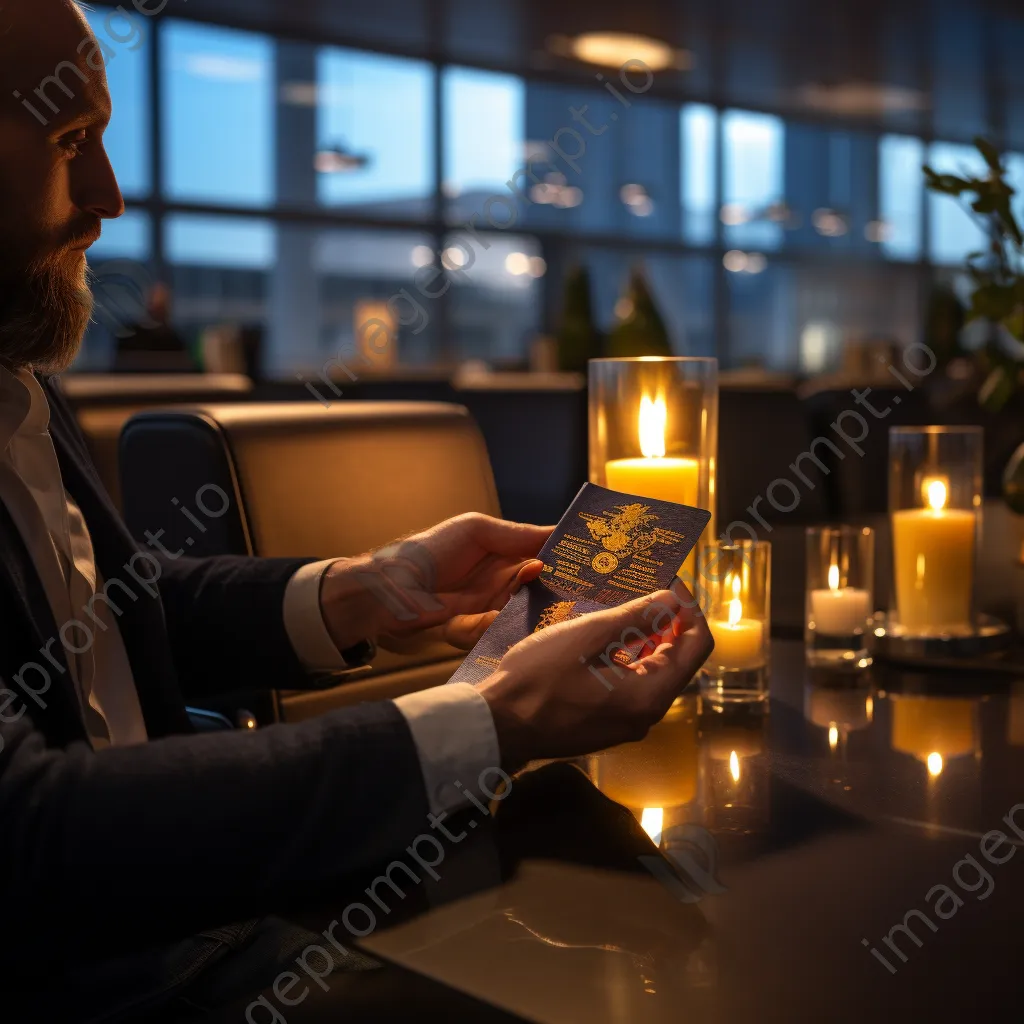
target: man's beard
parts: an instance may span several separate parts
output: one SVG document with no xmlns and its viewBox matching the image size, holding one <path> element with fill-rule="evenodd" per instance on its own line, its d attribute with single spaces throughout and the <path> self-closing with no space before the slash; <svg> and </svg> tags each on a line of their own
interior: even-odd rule
<svg viewBox="0 0 1024 1024">
<path fill-rule="evenodd" d="M 84 259 L 72 261 L 64 254 L 61 258 L 48 260 L 17 277 L 0 277 L 0 359 L 17 368 L 32 368 L 40 372 L 54 374 L 62 372 L 69 367 L 77 355 L 93 310 L 93 297 L 88 285 L 88 275 Z"/>
</svg>

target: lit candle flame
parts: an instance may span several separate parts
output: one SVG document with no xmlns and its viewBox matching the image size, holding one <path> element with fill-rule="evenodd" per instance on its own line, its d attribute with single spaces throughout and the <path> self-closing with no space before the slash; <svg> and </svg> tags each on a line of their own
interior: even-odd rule
<svg viewBox="0 0 1024 1024">
<path fill-rule="evenodd" d="M 740 587 L 740 579 L 738 575 L 732 574 L 732 588 L 733 598 L 728 601 L 728 625 L 732 627 L 737 626 L 742 618 L 742 604 L 739 597 Z"/>
<path fill-rule="evenodd" d="M 941 754 L 937 752 L 933 752 L 928 755 L 926 762 L 929 775 L 934 778 L 942 773 L 944 766 L 943 758 Z"/>
<path fill-rule="evenodd" d="M 828 739 L 830 748 L 832 752 L 835 752 L 838 746 L 839 732 L 835 723 L 834 722 L 830 724 L 828 732 Z"/>
<path fill-rule="evenodd" d="M 734 749 L 730 754 L 729 763 L 730 772 L 734 781 L 739 783 L 740 777 L 740 763 L 737 753 Z"/>
<path fill-rule="evenodd" d="M 665 400 L 662 396 L 654 400 L 645 395 L 641 400 L 638 422 L 639 442 L 642 455 L 647 458 L 659 458 L 665 456 L 666 448 L 665 437 L 667 418 L 667 409 Z"/>
<path fill-rule="evenodd" d="M 641 826 L 654 842 L 659 842 L 661 834 L 663 830 L 663 819 L 664 815 L 663 808 L 657 807 L 655 808 L 643 808 L 641 816 Z"/>
<path fill-rule="evenodd" d="M 839 569 L 837 564 L 833 563 L 828 570 L 828 584 L 830 591 L 835 591 L 839 589 Z"/>
<path fill-rule="evenodd" d="M 943 477 L 926 477 L 921 486 L 928 506 L 933 510 L 937 511 L 946 507 L 948 500 L 948 479 Z"/>
</svg>

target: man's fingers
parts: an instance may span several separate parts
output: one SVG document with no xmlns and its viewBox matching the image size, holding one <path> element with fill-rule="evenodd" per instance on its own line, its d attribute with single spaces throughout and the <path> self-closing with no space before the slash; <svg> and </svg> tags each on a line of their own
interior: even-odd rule
<svg viewBox="0 0 1024 1024">
<path fill-rule="evenodd" d="M 651 638 L 664 632 L 666 623 L 671 622 L 672 616 L 669 606 L 672 599 L 668 591 L 661 591 L 606 610 L 592 613 L 553 628 L 572 632 L 574 639 L 580 646 L 580 656 L 584 657 L 607 651 L 609 647 L 633 647 L 642 643 L 649 646 L 652 651 L 657 644 L 657 640 Z"/>
<path fill-rule="evenodd" d="M 484 549 L 495 554 L 518 558 L 534 558 L 550 535 L 554 527 L 540 526 L 506 521 L 487 516 L 480 516 L 475 523 L 474 538 Z"/>
<path fill-rule="evenodd" d="M 516 594 L 521 587 L 527 583 L 538 578 L 543 571 L 544 563 L 538 559 L 532 559 L 522 564 L 518 570 L 510 588 L 510 596 Z"/>
<path fill-rule="evenodd" d="M 451 645 L 464 650 L 470 650 L 476 643 L 493 622 L 499 613 L 496 609 L 486 612 L 475 614 L 457 615 L 446 623 L 444 629 L 444 639 Z"/>
<path fill-rule="evenodd" d="M 706 661 L 714 646 L 713 638 L 705 620 L 701 617 L 693 626 L 683 632 L 669 645 L 661 645 L 652 656 L 642 660 L 651 683 L 655 685 L 660 693 L 660 700 L 669 702 L 681 693 Z"/>
</svg>

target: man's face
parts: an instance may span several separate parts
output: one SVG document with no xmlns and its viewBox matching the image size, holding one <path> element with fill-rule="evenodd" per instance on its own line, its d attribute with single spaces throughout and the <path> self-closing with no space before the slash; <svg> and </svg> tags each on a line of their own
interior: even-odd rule
<svg viewBox="0 0 1024 1024">
<path fill-rule="evenodd" d="M 81 14 L 64 0 L 34 0 L 16 11 L 0 8 L 0 358 L 15 367 L 31 366 L 46 372 L 61 372 L 75 358 L 91 313 L 92 298 L 87 285 L 85 249 L 99 236 L 102 218 L 121 216 L 124 204 L 101 140 L 111 112 L 101 51 Z"/>
</svg>

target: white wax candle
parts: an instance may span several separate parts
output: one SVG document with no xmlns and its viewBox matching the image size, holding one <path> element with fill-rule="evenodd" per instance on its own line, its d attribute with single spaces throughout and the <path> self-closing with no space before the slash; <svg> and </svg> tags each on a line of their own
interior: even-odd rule
<svg viewBox="0 0 1024 1024">
<path fill-rule="evenodd" d="M 761 621 L 752 619 L 739 619 L 738 621 L 712 620 L 708 623 L 715 641 L 715 648 L 707 663 L 708 667 L 726 669 L 750 669 L 762 666 L 765 661 L 763 640 L 764 636 L 764 626 Z"/>
<path fill-rule="evenodd" d="M 860 588 L 846 588 L 815 590 L 811 591 L 811 619 L 817 632 L 824 635 L 839 636 L 848 636 L 864 628 L 871 612 L 869 592 Z"/>
</svg>

